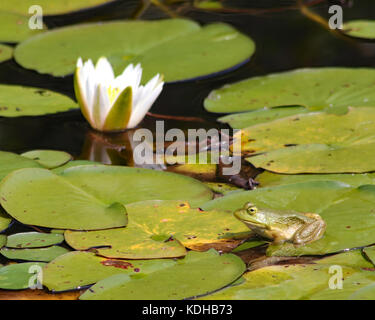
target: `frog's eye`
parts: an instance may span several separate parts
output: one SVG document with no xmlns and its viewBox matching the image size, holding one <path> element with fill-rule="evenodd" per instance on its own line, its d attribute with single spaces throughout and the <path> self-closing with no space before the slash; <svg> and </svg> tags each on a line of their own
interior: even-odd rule
<svg viewBox="0 0 375 320">
<path fill-rule="evenodd" d="M 258 210 L 257 207 L 253 206 L 247 208 L 247 212 L 252 215 L 256 214 Z"/>
</svg>

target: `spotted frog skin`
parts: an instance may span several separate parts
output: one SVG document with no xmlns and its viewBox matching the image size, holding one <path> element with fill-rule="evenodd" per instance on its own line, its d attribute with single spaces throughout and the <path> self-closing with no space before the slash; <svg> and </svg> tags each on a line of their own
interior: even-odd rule
<svg viewBox="0 0 375 320">
<path fill-rule="evenodd" d="M 271 240 L 275 243 L 291 242 L 297 245 L 303 245 L 320 239 L 323 235 L 326 228 L 326 224 L 320 215 L 312 213 L 300 213 L 292 211 L 282 211 L 270 209 L 259 208 L 251 203 L 246 203 L 244 207 L 234 212 L 234 216 L 241 221 L 256 234 L 264 238 Z"/>
</svg>

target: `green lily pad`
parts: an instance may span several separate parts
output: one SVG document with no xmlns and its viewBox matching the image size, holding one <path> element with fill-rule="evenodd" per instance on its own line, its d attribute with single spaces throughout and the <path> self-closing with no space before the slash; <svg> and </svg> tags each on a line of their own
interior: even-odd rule
<svg viewBox="0 0 375 320">
<path fill-rule="evenodd" d="M 234 253 L 246 250 L 260 246 L 265 244 L 269 242 L 258 240 L 254 240 L 252 239 L 245 242 L 239 246 L 237 247 L 233 250 L 231 251 Z"/>
<path fill-rule="evenodd" d="M 115 1 L 113 0 L 56 0 L 52 1 L 48 0 L 38 0 L 37 5 L 41 6 L 43 10 L 43 14 L 48 15 L 55 15 L 67 13 L 84 9 Z M 22 14 L 27 15 L 31 6 L 36 4 L 36 2 L 32 0 L 17 0 L 17 4 L 11 2 L 3 1 L 0 5 L 0 10 Z"/>
<path fill-rule="evenodd" d="M 19 14 L 10 12 L 4 12 L 0 11 L 0 40 L 1 42 L 14 43 L 22 41 L 29 37 L 37 34 L 44 31 L 47 27 L 43 25 L 43 29 L 30 29 L 28 24 L 29 22 L 30 16 L 26 16 L 28 13 L 28 11 L 23 12 L 23 14 Z M 0 3 L 0 10 L 2 6 Z M 17 7 L 16 5 L 12 7 Z"/>
<path fill-rule="evenodd" d="M 291 243 L 286 243 L 278 245 L 272 244 L 268 247 L 267 255 L 282 256 L 319 255 L 337 252 L 347 249 L 365 246 L 375 243 L 375 236 L 373 232 L 375 225 L 375 218 L 372 212 L 375 204 L 375 186 L 369 185 L 353 188 L 342 183 L 330 181 L 312 181 L 314 182 L 299 183 L 259 189 L 233 194 L 211 201 L 201 207 L 205 209 L 220 208 L 232 211 L 243 206 L 243 204 L 250 201 L 261 207 L 285 210 L 294 210 L 300 212 L 314 212 L 320 214 L 328 226 L 322 239 L 302 246 L 296 246 Z M 365 226 L 362 221 L 366 221 Z"/>
<path fill-rule="evenodd" d="M 192 178 L 172 173 L 140 168 L 117 166 L 95 165 L 83 165 L 69 168 L 60 173 L 62 177 L 74 185 L 85 190 L 90 193 L 97 195 L 100 199 L 104 199 L 125 204 L 146 200 L 178 200 L 183 199 L 189 202 L 193 206 L 197 206 L 213 198 L 213 194 L 209 188 L 199 181 Z"/>
<path fill-rule="evenodd" d="M 71 155 L 67 153 L 62 151 L 48 150 L 31 150 L 20 155 L 22 156 L 31 159 L 37 162 L 46 168 L 51 169 L 64 165 L 72 159 Z"/>
<path fill-rule="evenodd" d="M 32 280 L 36 279 L 35 274 L 39 272 L 43 267 L 46 263 L 32 262 L 12 264 L 0 268 L 0 288 L 3 289 L 14 290 L 27 289 L 32 285 L 37 284 Z"/>
<path fill-rule="evenodd" d="M 0 209 L 0 232 L 1 232 L 8 228 L 12 221 L 12 218 L 2 209 Z"/>
<path fill-rule="evenodd" d="M 101 231 L 83 232 L 65 231 L 65 238 L 68 244 L 76 250 L 85 250 L 97 247 L 96 251 L 99 255 L 111 258 L 140 259 L 180 257 L 186 254 L 185 247 L 195 250 L 202 251 L 206 250 L 210 247 L 224 248 L 238 245 L 240 239 L 245 239 L 249 237 L 250 232 L 244 225 L 227 212 L 215 210 L 205 212 L 198 208 L 191 208 L 187 202 L 177 201 L 166 201 L 154 200 L 130 204 L 126 206 L 129 216 L 129 222 L 126 228 L 121 228 Z M 215 219 L 215 224 L 211 223 Z"/>
<path fill-rule="evenodd" d="M 342 266 L 343 284 L 343 289 L 330 289 L 329 284 L 330 278 L 334 275 L 329 271 L 332 265 L 320 264 L 305 265 L 290 265 L 272 266 L 266 267 L 249 272 L 244 275 L 246 282 L 235 287 L 231 287 L 209 296 L 204 299 L 231 300 L 295 300 L 318 299 L 344 299 L 349 297 L 352 293 L 375 280 L 375 273 L 363 271 L 357 268 Z"/>
<path fill-rule="evenodd" d="M 111 202 L 105 201 L 72 184 L 66 179 L 46 169 L 26 168 L 14 172 L 8 175 L 2 182 L 0 190 L 2 207 L 14 218 L 25 224 L 35 225 L 52 228 L 86 230 L 91 230 L 125 226 L 127 222 L 126 208 L 118 202 Z"/>
<path fill-rule="evenodd" d="M 261 109 L 253 111 L 248 112 L 244 112 L 232 114 L 220 118 L 217 120 L 223 123 L 228 123 L 232 128 L 237 129 L 241 129 L 249 127 L 255 125 L 294 115 L 299 114 L 305 113 L 309 112 L 307 108 L 295 106 L 297 107 L 281 107 L 266 109 Z"/>
<path fill-rule="evenodd" d="M 256 179 L 260 184 L 258 185 L 261 187 L 269 187 L 296 183 L 314 181 L 335 181 L 342 182 L 351 186 L 356 187 L 367 184 L 375 184 L 375 173 L 353 174 L 300 174 L 296 175 L 286 174 L 278 174 L 266 171 L 257 176 Z"/>
<path fill-rule="evenodd" d="M 13 48 L 9 46 L 1 44 L 0 45 L 0 63 L 5 61 L 11 59 L 13 55 Z"/>
<path fill-rule="evenodd" d="M 5 235 L 0 235 L 0 248 L 4 247 L 7 241 L 7 236 Z"/>
<path fill-rule="evenodd" d="M 29 116 L 33 116 L 49 114 L 66 111 L 73 109 L 77 109 L 78 105 L 68 97 L 61 94 L 44 89 L 39 88 L 27 87 L 12 85 L 0 85 L 0 116 L 8 117 Z"/>
<path fill-rule="evenodd" d="M 212 250 L 204 253 L 189 252 L 185 258 L 181 260 L 176 264 L 159 271 L 140 277 L 131 276 L 124 274 L 118 274 L 100 281 L 79 297 L 83 300 L 106 300 L 111 299 L 132 300 L 141 299 L 152 300 L 183 299 L 206 294 L 212 292 L 228 285 L 236 280 L 242 275 L 246 268 L 242 260 L 237 256 L 230 254 L 219 255 L 216 251 Z"/>
<path fill-rule="evenodd" d="M 0 180 L 1 180 L 10 173 L 18 169 L 27 168 L 42 168 L 42 166 L 35 161 L 26 158 L 16 154 L 15 153 L 0 151 Z"/>
<path fill-rule="evenodd" d="M 256 167 L 279 173 L 361 173 L 375 170 L 375 162 L 370 160 L 375 158 L 375 108 L 365 107 L 351 108 L 347 114 L 341 115 L 322 113 L 310 113 L 291 116 L 244 129 L 235 135 L 238 144 L 241 133 L 242 145 L 242 151 L 248 152 L 263 153 L 246 159 Z"/>
<path fill-rule="evenodd" d="M 342 32 L 352 37 L 367 39 L 371 39 L 371 40 L 375 39 L 375 21 L 373 20 L 353 20 L 345 23 L 343 26 Z"/>
<path fill-rule="evenodd" d="M 328 256 L 325 257 L 319 260 L 314 261 L 314 263 L 318 264 L 333 265 L 343 265 L 355 268 L 370 269 L 374 267 L 374 265 L 370 262 L 366 260 L 360 249 L 356 249 L 358 250 L 352 250 L 345 252 Z"/>
<path fill-rule="evenodd" d="M 64 241 L 64 236 L 60 234 L 43 233 L 35 232 L 25 232 L 23 233 L 18 233 L 10 235 L 7 238 L 6 246 L 9 248 L 38 248 L 51 246 L 57 244 L 59 244 Z"/>
<path fill-rule="evenodd" d="M 261 207 L 266 207 L 283 210 L 293 210 L 301 212 L 315 212 L 320 211 L 322 207 L 327 207 L 338 198 L 345 195 L 353 189 L 350 186 L 343 183 L 327 181 L 310 182 L 262 188 L 249 191 L 245 191 L 233 193 L 210 201 L 200 206 L 204 210 L 209 210 L 218 209 L 233 212 L 238 209 L 243 207 L 244 203 L 253 202 Z"/>
<path fill-rule="evenodd" d="M 127 222 L 126 211 L 123 204 L 150 199 L 188 199 L 196 206 L 212 198 L 212 192 L 203 184 L 191 178 L 174 174 L 146 169 L 97 165 L 86 165 L 68 168 L 59 175 L 45 169 L 24 169 L 13 172 L 4 179 L 0 191 L 2 205 L 9 214 L 22 223 L 60 229 L 89 230 L 104 229 L 125 226 Z"/>
<path fill-rule="evenodd" d="M 375 247 L 371 246 L 372 247 L 367 247 L 363 249 L 363 251 L 365 255 L 371 262 L 372 266 L 375 266 Z"/>
<path fill-rule="evenodd" d="M 87 160 L 72 160 L 61 166 L 55 168 L 51 170 L 56 174 L 60 174 L 67 169 L 73 167 L 84 165 L 101 165 L 101 163 L 93 161 Z"/>
<path fill-rule="evenodd" d="M 2 248 L 0 251 L 1 254 L 7 258 L 13 260 L 33 261 L 44 262 L 49 262 L 60 256 L 69 252 L 69 250 L 60 246 L 49 246 L 51 247 L 43 248 L 20 249 Z"/>
<path fill-rule="evenodd" d="M 89 24 L 70 26 L 49 31 L 22 42 L 15 50 L 15 60 L 25 68 L 36 70 L 41 73 L 48 73 L 58 77 L 74 73 L 77 60 L 80 56 L 85 60 L 89 58 L 95 61 L 102 56 L 106 56 L 110 60 L 117 74 L 122 72 L 125 66 L 131 63 L 141 63 L 144 70 L 143 82 L 147 80 L 157 73 L 163 74 L 165 81 L 170 82 L 190 79 L 205 76 L 233 68 L 251 56 L 256 48 L 253 41 L 230 26 L 222 23 L 216 23 L 201 27 L 193 21 L 180 19 L 167 19 L 154 21 L 135 21 L 95 23 Z"/>
<path fill-rule="evenodd" d="M 375 94 L 373 89 L 373 85 L 375 80 L 375 70 L 363 68 L 316 68 L 314 69 L 301 69 L 258 77 L 252 78 L 228 85 L 211 92 L 204 102 L 205 108 L 211 112 L 223 112 L 223 113 L 248 111 L 265 108 L 285 106 L 302 106 L 310 110 L 326 110 L 330 112 L 337 112 L 342 113 L 350 106 L 371 106 L 375 105 Z"/>
<path fill-rule="evenodd" d="M 93 253 L 89 252 L 73 251 L 57 258 L 48 264 L 43 269 L 43 283 L 50 291 L 63 291 L 70 290 L 93 284 L 112 275 L 119 274 L 124 274 L 142 276 L 165 268 L 169 268 L 177 263 L 171 259 L 139 260 L 112 260 L 97 256 Z"/>
</svg>

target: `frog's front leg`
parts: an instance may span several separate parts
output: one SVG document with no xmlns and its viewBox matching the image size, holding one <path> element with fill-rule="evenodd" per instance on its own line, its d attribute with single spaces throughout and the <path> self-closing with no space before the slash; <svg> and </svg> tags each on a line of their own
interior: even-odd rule
<svg viewBox="0 0 375 320">
<path fill-rule="evenodd" d="M 319 219 L 312 222 L 308 223 L 297 230 L 293 238 L 293 243 L 296 244 L 301 245 L 315 241 L 321 238 L 325 232 L 326 226 L 325 222 L 321 219 Z"/>
</svg>

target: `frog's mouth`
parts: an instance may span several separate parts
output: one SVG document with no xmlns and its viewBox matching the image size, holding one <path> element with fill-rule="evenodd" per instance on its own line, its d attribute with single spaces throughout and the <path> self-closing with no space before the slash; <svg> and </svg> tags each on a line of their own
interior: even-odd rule
<svg viewBox="0 0 375 320">
<path fill-rule="evenodd" d="M 262 228 L 266 228 L 266 225 L 254 219 L 252 219 L 252 217 L 248 215 L 242 215 L 234 213 L 234 216 L 245 224 L 250 228 L 251 227 Z"/>
<path fill-rule="evenodd" d="M 262 229 L 266 228 L 266 225 L 257 221 L 249 219 L 242 219 L 242 222 L 244 223 L 249 227 L 263 228 Z"/>
</svg>

